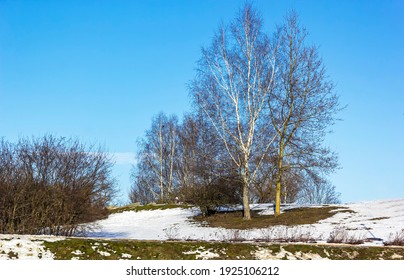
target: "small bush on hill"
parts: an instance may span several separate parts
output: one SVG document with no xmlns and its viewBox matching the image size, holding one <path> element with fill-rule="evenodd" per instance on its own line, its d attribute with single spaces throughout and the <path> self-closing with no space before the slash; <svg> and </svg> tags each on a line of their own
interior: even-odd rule
<svg viewBox="0 0 404 280">
<path fill-rule="evenodd" d="M 242 193 L 242 185 L 240 179 L 239 181 L 236 177 L 230 176 L 225 177 L 223 176 L 218 178 L 212 182 L 208 185 L 197 188 L 193 194 L 188 200 L 199 207 L 201 211 L 203 216 L 208 216 L 212 215 L 216 213 L 219 206 L 226 205 L 241 204 L 242 198 L 241 191 Z"/>
</svg>

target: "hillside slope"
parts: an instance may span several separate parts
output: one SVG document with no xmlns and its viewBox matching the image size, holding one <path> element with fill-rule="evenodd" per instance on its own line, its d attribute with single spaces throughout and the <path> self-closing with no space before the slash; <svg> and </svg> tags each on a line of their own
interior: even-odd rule
<svg viewBox="0 0 404 280">
<path fill-rule="evenodd" d="M 332 216 L 312 224 L 293 226 L 275 226 L 256 229 L 240 230 L 206 226 L 194 221 L 192 217 L 200 212 L 195 208 L 185 209 L 181 208 L 147 211 L 127 211 L 110 215 L 107 219 L 91 224 L 94 230 L 85 237 L 77 238 L 68 238 L 48 236 L 0 235 L 0 259 L 118 259 L 160 259 L 230 258 L 263 259 L 319 259 L 323 258 L 338 259 L 404 259 L 404 247 L 382 247 L 384 242 L 391 240 L 400 233 L 404 236 L 404 199 L 391 200 L 375 201 L 338 205 L 344 211 L 338 211 Z M 361 246 L 346 247 L 326 244 L 331 235 L 344 234 L 352 240 L 366 240 Z M 277 240 L 291 240 L 295 243 L 296 237 L 305 237 L 318 244 L 278 244 Z M 272 209 L 272 205 L 253 205 L 254 209 L 270 216 Z M 176 240 L 176 242 L 164 243 L 158 241 Z M 286 208 L 299 207 L 292 204 Z M 243 251 L 251 253 L 243 255 Z M 241 251 L 237 254 L 235 248 Z M 227 241 L 237 242 L 232 244 Z M 137 252 L 142 252 L 141 257 Z"/>
<path fill-rule="evenodd" d="M 189 219 L 200 212 L 196 208 L 186 209 L 177 208 L 173 209 L 135 212 L 129 211 L 110 215 L 107 219 L 98 222 L 93 232 L 88 237 L 109 238 L 119 238 L 147 240 L 165 240 L 169 239 L 192 240 L 214 240 L 219 241 L 233 234 L 232 230 L 220 228 L 204 227 Z M 396 199 L 337 205 L 352 210 L 338 212 L 333 216 L 314 224 L 298 226 L 300 232 L 306 232 L 311 235 L 319 242 L 328 240 L 331 232 L 337 228 L 343 228 L 351 234 L 364 239 L 369 238 L 379 238 L 386 241 L 390 234 L 394 234 L 404 229 L 404 199 Z M 260 229 L 239 231 L 244 239 L 250 240 L 259 239 L 268 233 Z M 272 205 L 253 205 L 252 209 L 262 209 L 267 214 L 271 214 Z M 271 227 L 271 231 L 278 232 L 287 231 L 284 226 Z"/>
</svg>

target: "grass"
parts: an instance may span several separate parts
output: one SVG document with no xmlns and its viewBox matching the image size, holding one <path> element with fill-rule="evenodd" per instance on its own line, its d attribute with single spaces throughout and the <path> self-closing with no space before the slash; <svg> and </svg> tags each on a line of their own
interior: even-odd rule
<svg viewBox="0 0 404 280">
<path fill-rule="evenodd" d="M 280 225 L 291 226 L 308 224 L 312 224 L 324 219 L 331 217 L 337 213 L 344 212 L 354 212 L 345 208 L 330 206 L 327 207 L 319 207 L 299 208 L 288 210 L 278 216 L 270 215 L 259 215 L 257 211 L 251 211 L 252 219 L 249 221 L 243 220 L 243 215 L 242 211 L 219 213 L 209 216 L 198 216 L 194 217 L 194 220 L 208 226 L 215 227 L 221 227 L 229 229 L 245 229 L 262 228 Z"/>
<path fill-rule="evenodd" d="M 135 212 L 144 210 L 148 211 L 153 210 L 162 210 L 178 208 L 184 208 L 182 209 L 192 208 L 193 206 L 186 205 L 168 204 L 152 204 L 142 205 L 134 204 L 130 204 L 125 206 L 120 207 L 110 208 L 108 210 L 110 214 L 119 213 L 121 213 L 127 211 L 135 211 Z"/>
<path fill-rule="evenodd" d="M 54 242 L 44 242 L 45 247 L 54 254 L 56 259 L 63 260 L 75 259 L 90 260 L 113 260 L 120 259 L 143 260 L 189 260 L 202 259 L 205 253 L 211 253 L 212 259 L 231 260 L 235 260 L 274 259 L 301 259 L 324 258 L 339 260 L 367 260 L 390 259 L 399 259 L 404 260 L 404 248 L 390 247 L 358 246 L 306 244 L 280 244 L 258 243 L 236 243 L 214 242 L 186 242 L 172 241 L 168 242 L 152 241 L 118 240 L 102 240 L 72 238 Z"/>
<path fill-rule="evenodd" d="M 67 239 L 62 241 L 52 242 L 44 242 L 45 247 L 53 253 L 56 259 L 63 260 L 73 259 L 96 260 L 104 259 L 111 260 L 121 259 L 142 260 L 193 260 L 198 259 L 198 251 L 220 252 L 221 256 L 214 259 L 237 259 L 237 257 L 252 259 L 250 245 L 246 244 L 241 244 L 237 245 L 233 244 L 198 242 L 175 242 L 143 241 L 121 240 L 108 241 L 104 240 L 74 239 Z"/>
<path fill-rule="evenodd" d="M 372 218 L 368 220 L 370 221 L 375 221 L 389 219 L 389 217 L 375 217 L 377 218 Z"/>
<path fill-rule="evenodd" d="M 294 244 L 290 244 L 283 246 L 284 250 L 298 256 L 304 254 L 313 254 L 321 257 L 336 260 L 387 260 L 404 259 L 404 248 L 395 248 L 394 250 L 390 250 L 390 248 L 370 246 L 369 247 L 363 246 L 354 246 L 344 245 L 338 246 L 316 245 Z"/>
</svg>

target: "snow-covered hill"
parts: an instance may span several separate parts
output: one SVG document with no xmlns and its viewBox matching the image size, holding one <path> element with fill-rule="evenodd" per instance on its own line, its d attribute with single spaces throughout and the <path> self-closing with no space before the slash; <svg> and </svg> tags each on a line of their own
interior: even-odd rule
<svg viewBox="0 0 404 280">
<path fill-rule="evenodd" d="M 134 212 L 128 211 L 111 215 L 106 219 L 93 224 L 94 230 L 86 237 L 95 238 L 133 239 L 146 240 L 165 240 L 169 239 L 188 240 L 225 240 L 237 236 L 247 240 L 264 240 L 271 235 L 283 236 L 292 234 L 308 235 L 313 238 L 319 243 L 326 243 L 331 233 L 337 229 L 342 229 L 350 235 L 362 239 L 379 239 L 379 243 L 375 242 L 368 244 L 383 245 L 382 240 L 387 241 L 390 236 L 404 229 L 404 199 L 375 201 L 338 205 L 353 210 L 339 212 L 329 218 L 314 224 L 291 227 L 277 226 L 265 229 L 241 230 L 232 230 L 220 228 L 206 227 L 192 221 L 191 217 L 198 214 L 198 210 L 194 208 L 186 209 L 178 208 L 172 209 Z M 10 259 L 16 251 L 20 259 L 45 259 L 53 257 L 51 253 L 43 249 L 42 240 L 52 241 L 62 239 L 59 237 L 0 235 L 0 259 Z M 256 209 L 260 209 L 270 214 L 272 208 L 271 205 L 252 205 Z"/>
<path fill-rule="evenodd" d="M 202 227 L 189 219 L 198 213 L 198 209 L 186 209 L 176 208 L 174 209 L 134 212 L 130 211 L 111 215 L 106 219 L 98 222 L 97 227 L 89 236 L 94 237 L 119 238 L 154 240 L 177 239 L 187 240 L 191 239 L 200 240 L 221 240 L 227 236 L 231 236 L 232 230 L 220 228 Z M 387 240 L 390 235 L 404 229 L 404 199 L 398 199 L 396 200 L 386 200 L 365 202 L 340 205 L 352 210 L 353 212 L 344 211 L 336 214 L 332 217 L 311 225 L 299 226 L 300 231 L 305 231 L 314 236 L 317 241 L 326 241 L 329 237 L 331 232 L 337 228 L 342 228 L 348 231 L 352 235 L 356 235 L 364 239 L 369 238 L 376 238 Z M 265 232 L 261 229 L 241 231 L 244 239 L 260 239 Z M 252 205 L 253 209 L 263 209 L 268 215 L 272 210 L 272 205 Z M 286 229 L 282 226 L 272 227 L 271 230 L 280 234 Z"/>
</svg>

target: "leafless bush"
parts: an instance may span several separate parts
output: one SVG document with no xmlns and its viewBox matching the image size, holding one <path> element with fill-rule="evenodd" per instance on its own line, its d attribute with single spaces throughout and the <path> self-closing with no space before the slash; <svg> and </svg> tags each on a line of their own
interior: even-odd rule
<svg viewBox="0 0 404 280">
<path fill-rule="evenodd" d="M 311 243 L 315 242 L 314 234 L 311 229 L 307 229 L 300 227 L 270 227 L 261 229 L 261 238 L 257 241 L 274 242 L 300 242 Z"/>
<path fill-rule="evenodd" d="M 249 234 L 247 231 L 243 231 L 238 229 L 234 229 L 229 231 L 228 240 L 228 241 L 235 242 L 241 242 L 249 239 Z"/>
<path fill-rule="evenodd" d="M 256 239 L 256 241 L 273 242 L 274 240 L 275 232 L 275 228 L 273 227 L 267 227 L 269 228 L 264 228 L 260 229 L 260 234 L 261 232 L 260 238 Z"/>
<path fill-rule="evenodd" d="M 105 217 L 107 213 L 106 207 L 113 197 L 114 191 L 114 183 L 111 177 L 111 171 L 112 165 L 106 155 L 99 150 L 83 146 L 79 142 L 62 138 L 56 138 L 49 135 L 39 139 L 21 140 L 14 145 L 3 140 L 0 143 L 0 233 L 72 235 L 84 231 L 83 224 Z"/>
<path fill-rule="evenodd" d="M 336 227 L 330 234 L 329 238 L 327 240 L 328 243 L 335 243 L 354 244 L 363 244 L 365 239 L 363 235 L 350 235 L 348 231 L 343 227 Z"/>
<path fill-rule="evenodd" d="M 389 236 L 388 240 L 384 242 L 384 245 L 389 246 L 394 246 L 392 245 L 399 246 L 404 246 L 404 229 L 402 229 L 402 230 L 395 233 L 391 233 Z"/>
<path fill-rule="evenodd" d="M 330 234 L 329 238 L 327 240 L 328 243 L 344 243 L 348 236 L 348 233 L 344 228 L 340 227 L 336 227 Z"/>
<path fill-rule="evenodd" d="M 179 238 L 179 226 L 178 224 L 174 224 L 167 228 L 163 229 L 164 232 L 168 240 L 178 240 Z"/>
<path fill-rule="evenodd" d="M 224 242 L 228 241 L 233 242 L 242 242 L 248 240 L 250 235 L 248 231 L 244 231 L 239 229 L 229 229 L 231 230 L 227 230 L 216 232 L 215 234 L 216 238 Z"/>
<path fill-rule="evenodd" d="M 199 188 L 194 191 L 193 199 L 193 203 L 199 207 L 202 213 L 202 215 L 207 216 L 217 213 L 217 207 L 223 206 L 237 204 L 241 203 L 242 199 L 242 187 L 240 183 L 240 178 L 233 174 L 234 175 L 222 176 L 217 178 L 212 181 L 209 185 Z"/>
<path fill-rule="evenodd" d="M 303 242 L 308 243 L 315 242 L 315 237 L 314 239 L 312 231 L 307 229 L 303 229 L 302 227 L 290 227 L 292 228 L 287 228 L 286 233 L 286 242 Z"/>
<path fill-rule="evenodd" d="M 363 244 L 365 240 L 365 237 L 363 235 L 359 234 L 357 235 L 349 235 L 346 241 L 345 242 L 346 244 L 350 244 L 354 245 Z"/>
</svg>

